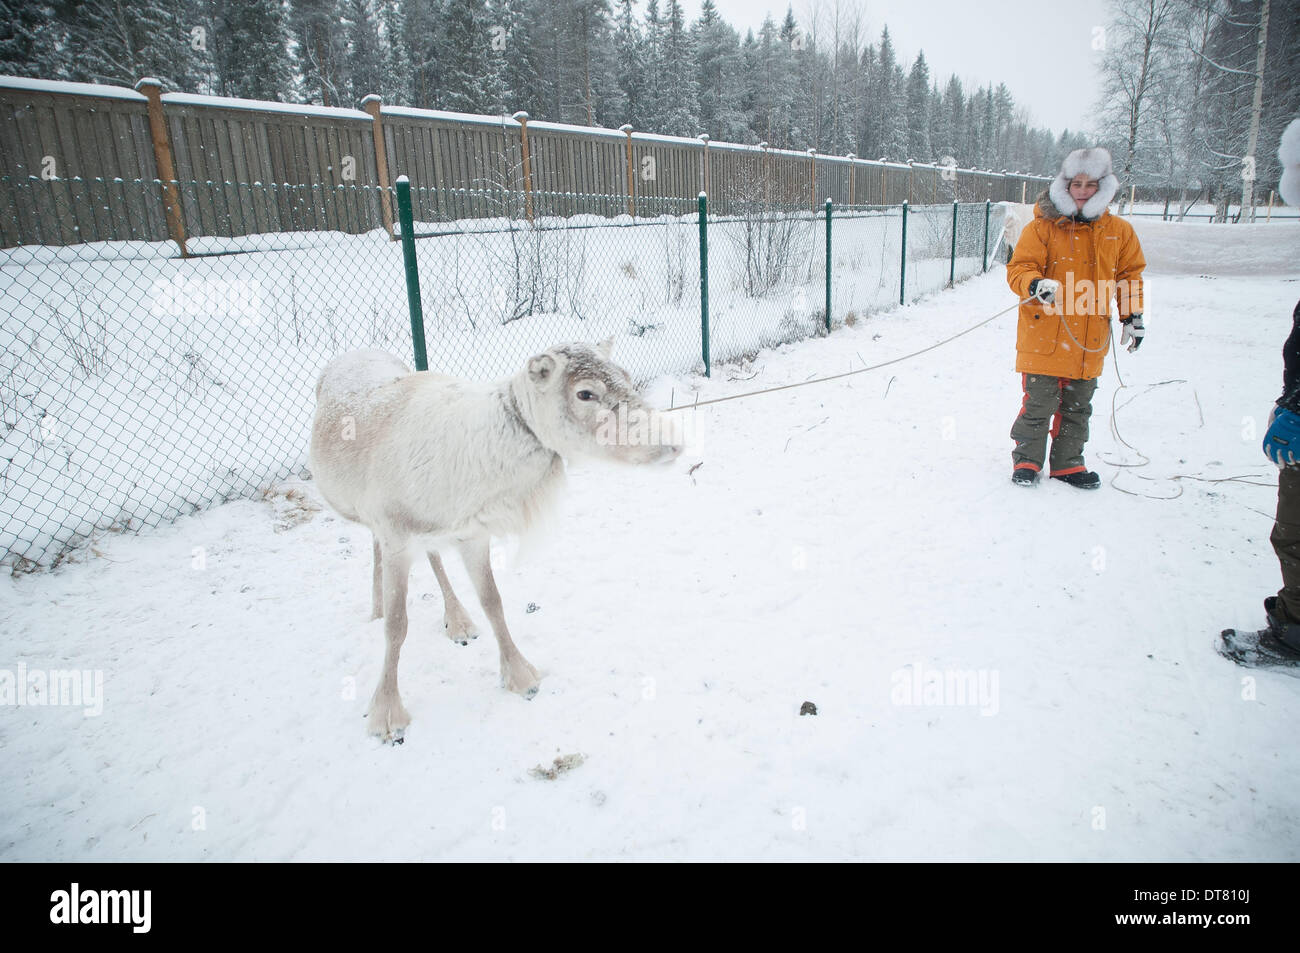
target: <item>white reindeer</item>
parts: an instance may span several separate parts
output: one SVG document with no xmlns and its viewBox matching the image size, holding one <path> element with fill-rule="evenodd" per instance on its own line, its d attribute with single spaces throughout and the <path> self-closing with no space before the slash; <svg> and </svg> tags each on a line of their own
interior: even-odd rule
<svg viewBox="0 0 1300 953">
<path fill-rule="evenodd" d="M 529 699 L 537 692 L 540 675 L 514 646 L 490 564 L 490 537 L 523 533 L 563 484 L 564 457 L 583 453 L 633 463 L 668 461 L 680 455 L 679 444 L 628 438 L 628 428 L 612 426 L 631 415 L 645 425 L 632 435 L 661 434 L 660 417 L 637 396 L 627 372 L 609 361 L 612 339 L 594 347 L 581 344 L 559 345 L 535 356 L 514 376 L 486 385 L 428 372 L 411 372 L 399 358 L 377 350 L 352 351 L 331 361 L 320 374 L 309 461 L 314 478 L 325 500 L 344 518 L 364 524 L 373 532 L 372 618 L 385 619 L 386 650 L 383 671 L 367 712 L 370 733 L 399 744 L 410 721 L 397 688 L 397 666 L 407 627 L 406 597 L 414 544 L 425 550 L 444 596 L 444 625 L 448 637 L 463 645 L 478 635 L 450 584 L 436 549 L 453 544 L 461 554 L 499 645 L 501 679 L 506 688 Z"/>
</svg>

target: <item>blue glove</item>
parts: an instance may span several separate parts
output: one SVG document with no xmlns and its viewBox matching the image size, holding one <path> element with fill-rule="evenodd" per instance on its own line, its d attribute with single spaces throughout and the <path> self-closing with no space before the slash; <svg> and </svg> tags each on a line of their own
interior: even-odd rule
<svg viewBox="0 0 1300 953">
<path fill-rule="evenodd" d="M 1300 466 L 1300 458 L 1296 458 L 1300 450 L 1300 415 L 1280 407 L 1274 409 L 1263 443 L 1263 452 L 1277 467 Z"/>
</svg>

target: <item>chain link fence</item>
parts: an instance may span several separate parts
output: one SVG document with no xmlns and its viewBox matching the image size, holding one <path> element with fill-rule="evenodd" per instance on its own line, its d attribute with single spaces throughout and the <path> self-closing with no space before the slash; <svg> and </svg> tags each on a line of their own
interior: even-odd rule
<svg viewBox="0 0 1300 953">
<path fill-rule="evenodd" d="M 253 496 L 304 470 L 318 371 L 336 354 L 359 347 L 378 347 L 414 361 L 402 247 L 382 226 L 359 234 L 331 230 L 330 202 L 352 203 L 362 221 L 377 221 L 381 202 L 398 203 L 376 185 L 332 188 L 173 182 L 186 208 L 199 208 L 231 237 L 189 234 L 185 250 L 158 238 L 158 222 L 140 221 L 139 240 L 20 246 L 0 250 L 0 494 L 0 559 L 15 572 L 56 565 L 99 531 L 138 531 L 231 499 Z M 832 210 L 829 269 L 826 212 L 779 206 L 762 198 L 733 203 L 727 216 L 708 215 L 704 231 L 696 203 L 666 198 L 626 215 L 621 196 L 531 193 L 486 187 L 454 198 L 479 205 L 479 217 L 447 221 L 433 210 L 454 206 L 437 189 L 412 188 L 415 245 L 429 368 L 479 380 L 512 374 L 532 355 L 560 341 L 617 338 L 616 358 L 642 384 L 664 373 L 707 372 L 709 364 L 731 361 L 856 320 L 978 272 L 993 259 L 1003 227 L 998 206 L 858 207 Z M 60 204 L 94 201 L 95 188 L 59 188 L 31 180 L 29 205 L 71 222 L 88 210 Z M 163 183 L 116 181 L 103 188 L 104 214 L 127 214 Z M 709 284 L 707 337 L 701 299 L 701 261 Z M 4 182 L 10 193 L 21 195 L 21 182 Z M 259 231 L 264 220 L 286 230 Z"/>
<path fill-rule="evenodd" d="M 411 343 L 401 250 L 381 229 L 363 234 L 305 230 L 226 237 L 190 237 L 185 259 L 174 242 L 138 241 L 13 247 L 0 250 L 0 514 L 0 555 L 15 571 L 57 563 L 95 531 L 132 531 L 235 498 L 250 496 L 303 468 L 317 372 L 332 355 L 354 347 L 375 346 L 410 355 Z M 210 183 L 177 183 L 187 201 L 221 190 Z M 33 205 L 79 193 L 34 185 Z M 114 183 L 122 193 L 157 191 L 160 182 Z M 376 202 L 378 188 L 353 187 L 345 200 Z M 270 186 L 253 189 L 259 201 L 275 201 Z M 52 212 L 73 219 L 72 209 L 54 208 Z"/>
</svg>

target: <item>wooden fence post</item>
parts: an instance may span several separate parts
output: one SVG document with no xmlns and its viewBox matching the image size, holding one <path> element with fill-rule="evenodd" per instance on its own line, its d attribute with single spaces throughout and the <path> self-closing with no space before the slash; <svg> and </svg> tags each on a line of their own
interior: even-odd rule
<svg viewBox="0 0 1300 953">
<path fill-rule="evenodd" d="M 371 115 L 372 119 L 378 184 L 380 191 L 381 215 L 384 226 L 391 239 L 396 240 L 398 236 L 394 233 L 392 207 L 391 202 L 389 173 L 381 115 L 382 100 L 380 96 L 372 94 L 365 97 L 361 104 L 362 108 Z"/>
<path fill-rule="evenodd" d="M 849 206 L 855 205 L 855 180 L 856 176 L 855 161 L 856 157 L 854 153 L 849 153 L 846 157 L 849 161 Z"/>
<path fill-rule="evenodd" d="M 700 190 L 707 194 L 712 198 L 709 188 L 709 151 L 710 135 L 703 133 L 696 136 L 702 143 L 703 147 Z M 715 206 L 715 214 L 718 212 Z"/>
<path fill-rule="evenodd" d="M 157 79 L 145 77 L 136 84 L 136 90 L 146 96 L 150 131 L 159 178 L 161 182 L 169 237 L 178 244 L 183 258 L 189 257 L 182 209 L 176 184 L 176 174 L 172 147 L 161 104 L 161 83 Z"/>
<path fill-rule="evenodd" d="M 763 199 L 765 208 L 770 204 L 769 185 L 769 179 L 770 169 L 768 159 L 768 153 L 769 143 L 766 141 L 760 141 L 759 146 L 763 152 L 761 177 L 763 181 Z"/>
<path fill-rule="evenodd" d="M 811 196 L 810 207 L 815 210 L 817 206 L 816 175 L 816 166 L 815 162 L 816 150 L 810 147 L 807 151 L 810 158 L 811 176 Z"/>
<path fill-rule="evenodd" d="M 620 127 L 620 131 L 624 133 L 626 137 L 627 194 L 627 207 L 629 216 L 635 218 L 635 190 L 634 185 L 635 181 L 632 146 L 632 139 L 633 127 L 626 123 Z"/>
<path fill-rule="evenodd" d="M 529 145 L 527 133 L 527 122 L 530 115 L 525 111 L 518 111 L 511 117 L 520 123 L 521 131 L 522 152 L 526 209 L 526 217 L 529 222 L 533 221 L 534 214 L 532 196 L 532 182 Z"/>
<path fill-rule="evenodd" d="M 915 203 L 914 182 L 914 171 L 913 160 L 908 160 L 909 173 L 908 188 L 908 199 L 909 203 Z"/>
</svg>

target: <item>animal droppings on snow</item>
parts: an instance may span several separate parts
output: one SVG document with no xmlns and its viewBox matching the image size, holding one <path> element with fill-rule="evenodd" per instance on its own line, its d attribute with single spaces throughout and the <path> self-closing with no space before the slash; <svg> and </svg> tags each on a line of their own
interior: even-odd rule
<svg viewBox="0 0 1300 953">
<path fill-rule="evenodd" d="M 556 780 L 560 775 L 572 770 L 581 765 L 585 759 L 581 753 L 575 753 L 554 758 L 552 767 L 546 768 L 538 765 L 529 770 L 530 775 L 538 779 L 549 780 Z"/>
<path fill-rule="evenodd" d="M 309 522 L 322 508 L 312 500 L 305 489 L 288 483 L 266 489 L 263 494 L 263 499 L 272 505 L 275 512 L 274 532 L 281 533 L 301 524 Z M 341 537 L 340 543 L 347 540 Z"/>
<path fill-rule="evenodd" d="M 810 701 L 804 701 L 799 712 L 800 716 L 809 715 L 815 716 L 818 714 L 818 710 L 815 704 Z"/>
</svg>

